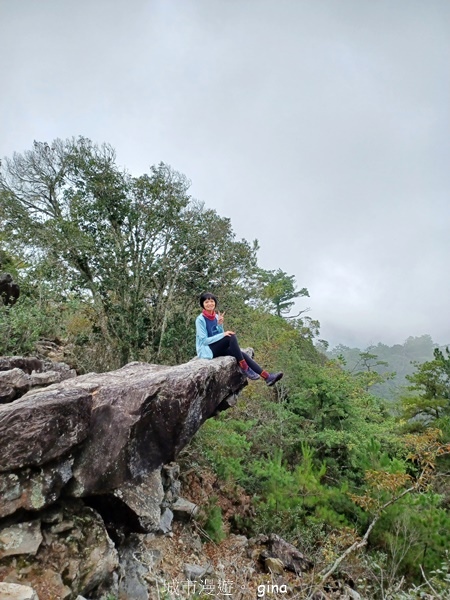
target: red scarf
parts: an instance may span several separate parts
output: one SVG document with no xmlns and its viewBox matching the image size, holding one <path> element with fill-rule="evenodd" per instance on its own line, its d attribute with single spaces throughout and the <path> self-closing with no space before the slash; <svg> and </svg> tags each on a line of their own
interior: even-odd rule
<svg viewBox="0 0 450 600">
<path fill-rule="evenodd" d="M 212 321 L 216 319 L 216 314 L 214 311 L 212 315 L 204 309 L 202 312 L 203 316 L 208 319 Z"/>
</svg>

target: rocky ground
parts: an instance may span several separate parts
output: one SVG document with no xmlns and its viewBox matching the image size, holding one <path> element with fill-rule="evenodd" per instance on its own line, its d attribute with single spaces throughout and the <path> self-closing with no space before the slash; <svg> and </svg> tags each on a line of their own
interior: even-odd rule
<svg viewBox="0 0 450 600">
<path fill-rule="evenodd" d="M 219 544 L 208 542 L 202 545 L 201 538 L 194 529 L 189 530 L 186 526 L 178 526 L 174 528 L 173 537 L 145 540 L 145 545 L 154 556 L 160 557 L 160 561 L 150 566 L 146 578 L 150 598 L 173 597 L 187 598 L 199 596 L 215 598 L 232 598 L 236 600 L 254 599 L 263 588 L 266 596 L 291 596 L 300 590 L 301 578 L 287 571 L 269 573 L 259 559 L 263 546 L 258 540 L 249 540 L 243 536 L 232 534 Z M 278 594 L 271 593 L 277 587 Z"/>
<path fill-rule="evenodd" d="M 181 474 L 183 496 L 201 508 L 196 518 L 188 521 L 174 521 L 171 532 L 163 536 L 148 535 L 140 536 L 141 581 L 145 581 L 145 592 L 140 596 L 136 587 L 127 588 L 127 595 L 118 597 L 139 600 L 149 598 L 153 600 L 183 598 L 247 600 L 258 598 L 290 598 L 322 600 L 349 599 L 360 600 L 360 595 L 349 586 L 341 583 L 334 583 L 327 592 L 319 591 L 314 592 L 314 564 L 291 545 L 274 535 L 261 535 L 251 538 L 229 532 L 229 524 L 235 515 L 251 519 L 252 515 L 251 499 L 238 489 L 228 488 L 207 469 L 191 469 Z M 226 538 L 219 542 L 212 541 L 203 528 L 204 511 L 213 497 L 221 509 Z M 133 570 L 127 567 L 128 578 Z"/>
</svg>

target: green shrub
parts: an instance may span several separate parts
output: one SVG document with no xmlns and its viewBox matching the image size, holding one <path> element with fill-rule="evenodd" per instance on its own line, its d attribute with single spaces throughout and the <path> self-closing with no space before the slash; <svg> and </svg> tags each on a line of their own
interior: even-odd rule
<svg viewBox="0 0 450 600">
<path fill-rule="evenodd" d="M 203 454 L 214 468 L 217 474 L 221 479 L 226 480 L 232 479 L 237 482 L 241 481 L 246 477 L 244 467 L 245 462 L 248 461 L 248 457 L 251 447 L 245 436 L 245 432 L 252 427 L 252 422 L 246 422 L 226 419 L 224 416 L 217 419 L 210 419 L 203 426 L 196 438 L 195 443 L 201 446 Z"/>
<path fill-rule="evenodd" d="M 60 309 L 47 303 L 39 303 L 28 297 L 22 297 L 13 307 L 5 307 L 0 302 L 0 355 L 28 355 L 35 352 L 35 344 L 41 338 L 48 338 L 52 339 L 61 335 Z"/>
<path fill-rule="evenodd" d="M 213 496 L 209 501 L 207 505 L 203 510 L 203 513 L 201 519 L 201 523 L 203 528 L 211 540 L 219 544 L 225 537 L 224 527 L 221 508 L 217 505 L 217 497 Z"/>
</svg>

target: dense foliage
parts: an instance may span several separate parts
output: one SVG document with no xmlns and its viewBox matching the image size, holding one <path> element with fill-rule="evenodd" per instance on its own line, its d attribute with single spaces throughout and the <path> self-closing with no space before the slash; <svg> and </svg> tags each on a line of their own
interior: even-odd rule
<svg viewBox="0 0 450 600">
<path fill-rule="evenodd" d="M 257 242 L 236 241 L 230 221 L 190 198 L 188 180 L 165 164 L 153 166 L 147 174 L 135 178 L 117 166 L 113 148 L 79 139 L 34 144 L 32 150 L 3 161 L 0 179 L 0 271 L 12 273 L 21 286 L 21 297 L 14 306 L 0 306 L 0 354 L 32 354 L 38 341 L 48 339 L 64 347 L 65 358 L 81 371 L 110 369 L 136 359 L 168 363 L 184 362 L 194 355 L 194 319 L 199 310 L 197 296 L 208 288 L 220 297 L 228 327 L 237 332 L 242 346 L 253 346 L 259 362 L 267 369 L 282 369 L 286 375 L 274 390 L 260 382 L 249 385 L 235 409 L 207 422 L 183 458 L 213 471 L 230 488 L 253 497 L 253 519 L 236 518 L 226 526 L 247 534 L 275 532 L 294 542 L 322 567 L 322 581 L 335 569 L 345 571 L 371 597 L 410 597 L 398 587 L 401 576 L 420 586 L 423 568 L 438 588 L 447 577 L 445 551 L 449 544 L 450 504 L 445 445 L 450 440 L 450 354 L 435 348 L 429 336 L 410 340 L 390 353 L 401 358 L 394 366 L 382 344 L 364 351 L 339 347 L 326 357 L 324 343 L 318 342 L 319 323 L 308 318 L 303 311 L 289 319 L 294 300 L 310 295 L 305 287 L 297 291 L 294 277 L 281 270 L 263 271 L 256 263 Z M 409 371 L 402 372 L 406 386 L 396 409 L 371 391 L 407 362 Z M 205 521 L 205 529 L 218 540 L 222 534 L 221 512 L 214 498 Z M 353 548 L 361 551 L 340 562 L 346 551 Z"/>
<path fill-rule="evenodd" d="M 205 288 L 212 287 L 224 297 L 244 296 L 254 272 L 256 245 L 236 240 L 229 221 L 191 199 L 188 193 L 189 183 L 185 177 L 163 164 L 151 168 L 149 174 L 133 178 L 117 166 L 114 151 L 109 145 L 98 146 L 83 138 L 75 140 L 57 140 L 51 144 L 35 143 L 33 149 L 5 161 L 0 181 L 0 210 L 3 215 L 1 233 L 5 253 L 20 253 L 27 265 L 21 276 L 32 297 L 60 304 L 69 312 L 74 308 L 69 328 L 75 345 L 88 339 L 97 352 L 91 354 L 90 361 L 97 355 L 102 357 L 96 368 L 111 368 L 139 358 L 170 362 L 182 361 L 193 352 L 192 340 L 182 333 L 188 330 L 197 310 L 196 299 Z"/>
<path fill-rule="evenodd" d="M 330 564 L 374 525 L 368 537 L 368 551 L 339 565 L 371 597 L 392 597 L 403 575 L 405 582 L 423 583 L 421 570 L 438 572 L 450 542 L 449 531 L 450 523 L 447 451 L 448 432 L 446 416 L 420 423 L 420 429 L 403 414 L 396 418 L 389 404 L 370 394 L 364 381 L 343 369 L 339 361 L 328 361 L 316 351 L 295 325 L 263 314 L 254 313 L 249 338 L 258 330 L 266 335 L 255 344 L 258 354 L 274 368 L 284 368 L 285 377 L 275 390 L 262 389 L 254 384 L 244 393 L 238 408 L 205 425 L 196 440 L 198 463 L 206 459 L 224 480 L 232 481 L 254 497 L 256 516 L 247 522 L 239 522 L 233 526 L 248 533 L 275 531 L 293 542 L 320 564 Z M 430 404 L 430 386 L 422 383 L 431 369 L 425 364 L 412 379 L 423 388 L 421 393 L 411 390 L 416 405 Z M 437 352 L 431 381 L 435 381 L 436 369 L 440 370 L 439 384 L 445 383 L 448 398 L 448 359 Z M 440 404 L 445 393 L 438 387 Z"/>
</svg>

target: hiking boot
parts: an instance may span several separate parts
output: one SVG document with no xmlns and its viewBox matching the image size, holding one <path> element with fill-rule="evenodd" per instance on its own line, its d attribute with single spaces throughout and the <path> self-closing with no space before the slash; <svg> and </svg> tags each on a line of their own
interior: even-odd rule
<svg viewBox="0 0 450 600">
<path fill-rule="evenodd" d="M 272 386 L 277 382 L 283 377 L 283 372 L 280 372 L 276 373 L 270 373 L 266 379 L 265 378 L 266 383 L 268 386 Z"/>
<path fill-rule="evenodd" d="M 248 378 L 252 380 L 256 380 L 260 378 L 260 376 L 249 367 L 245 368 L 239 367 L 240 372 Z"/>
</svg>

